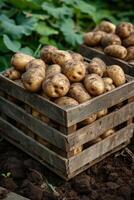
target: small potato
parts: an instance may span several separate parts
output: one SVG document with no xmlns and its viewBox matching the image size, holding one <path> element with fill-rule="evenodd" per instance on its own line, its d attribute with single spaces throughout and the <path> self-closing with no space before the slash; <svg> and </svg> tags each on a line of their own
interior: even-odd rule
<svg viewBox="0 0 134 200">
<path fill-rule="evenodd" d="M 45 61 L 45 63 L 50 64 L 52 63 L 52 53 L 53 53 L 58 49 L 56 47 L 49 45 L 44 47 L 43 47 L 40 54 L 41 59 Z"/>
<path fill-rule="evenodd" d="M 120 37 L 115 34 L 108 34 L 103 37 L 102 38 L 101 43 L 104 48 L 110 45 L 117 44 L 117 45 L 121 45 L 121 39 L 119 38 Z"/>
<path fill-rule="evenodd" d="M 115 31 L 118 36 L 123 39 L 129 36 L 132 31 L 133 33 L 134 27 L 133 29 L 133 24 L 126 22 L 122 22 L 116 26 L 116 31 Z"/>
<path fill-rule="evenodd" d="M 124 72 L 120 66 L 116 65 L 112 65 L 108 67 L 107 70 L 108 76 L 112 79 L 114 84 L 116 85 L 114 86 L 118 86 L 117 87 L 124 84 L 126 81 L 125 73 Z"/>
<path fill-rule="evenodd" d="M 24 72 L 26 68 L 26 66 L 30 61 L 34 59 L 35 58 L 31 56 L 23 53 L 19 53 L 19 52 L 15 54 L 14 54 L 11 60 L 11 65 L 17 70 L 21 72 Z"/>
<path fill-rule="evenodd" d="M 113 84 L 113 80 L 112 79 L 108 77 L 104 77 L 103 80 L 105 84 L 109 84 L 109 85 Z"/>
<path fill-rule="evenodd" d="M 71 85 L 68 95 L 69 93 L 69 96 L 73 98 L 80 103 L 82 103 L 89 100 L 90 98 L 91 100 L 91 97 L 88 93 L 84 87 L 82 83 L 74 83 Z"/>
<path fill-rule="evenodd" d="M 61 66 L 65 64 L 64 63 L 70 60 L 72 60 L 72 57 L 70 53 L 66 51 L 61 50 L 57 50 L 53 52 L 52 55 L 52 62 L 55 64 L 57 64 Z"/>
<path fill-rule="evenodd" d="M 58 73 L 61 73 L 61 67 L 59 65 L 55 64 L 48 66 L 46 70 L 46 79 L 51 78 L 49 77 L 53 76 Z"/>
<path fill-rule="evenodd" d="M 67 107 L 65 108 L 70 107 L 71 107 L 75 106 L 79 104 L 78 101 L 77 101 L 73 98 L 66 96 L 62 97 L 61 97 L 55 100 L 54 102 L 60 106 L 64 108 Z"/>
<path fill-rule="evenodd" d="M 110 129 L 108 130 L 104 133 L 101 135 L 102 140 L 103 139 L 111 135 L 115 132 L 114 129 Z"/>
<path fill-rule="evenodd" d="M 97 118 L 100 118 L 106 115 L 107 115 L 108 111 L 107 107 L 106 109 L 104 109 L 100 110 L 97 114 Z"/>
<path fill-rule="evenodd" d="M 127 61 L 134 60 L 134 46 L 130 46 L 132 47 L 128 47 L 127 50 L 127 54 L 125 58 L 123 59 Z M 131 64 L 130 61 L 129 63 Z"/>
<path fill-rule="evenodd" d="M 127 49 L 124 47 L 120 45 L 111 45 L 107 46 L 104 50 L 105 53 L 109 55 L 120 59 L 124 59 L 126 57 L 127 53 Z"/>
<path fill-rule="evenodd" d="M 93 73 L 97 74 L 102 77 L 104 73 L 106 70 L 106 65 L 103 61 L 102 59 L 96 57 L 92 59 L 88 66 L 88 69 L 89 73 Z"/>
<path fill-rule="evenodd" d="M 69 90 L 70 86 L 70 83 L 67 77 L 64 75 L 60 73 L 56 74 L 43 82 L 42 87 L 43 90 L 45 94 L 49 97 L 56 98 L 61 97 L 66 95 Z"/>
<path fill-rule="evenodd" d="M 91 115 L 86 119 L 79 123 L 82 125 L 87 125 L 93 123 L 97 118 L 97 114 L 95 113 Z"/>
<path fill-rule="evenodd" d="M 115 87 L 113 84 L 112 84 L 105 84 L 105 92 L 108 92 L 116 88 Z"/>
<path fill-rule="evenodd" d="M 84 59 L 82 55 L 78 53 L 72 52 L 71 55 L 73 60 L 80 61 L 82 61 L 83 63 Z"/>
<path fill-rule="evenodd" d="M 105 33 L 101 31 L 96 31 L 98 32 L 89 32 L 84 34 L 84 39 L 83 37 L 84 41 L 84 45 L 85 44 L 92 47 L 97 46 L 101 43 L 101 40 Z"/>
<path fill-rule="evenodd" d="M 125 47 L 134 46 L 134 32 L 132 32 L 128 37 L 123 40 L 123 44 Z"/>
<path fill-rule="evenodd" d="M 73 60 L 66 62 L 63 67 L 62 70 L 63 74 L 65 74 L 71 82 L 78 82 L 84 79 L 86 72 L 85 66 L 83 62 L 78 61 L 74 61 Z"/>
<path fill-rule="evenodd" d="M 105 90 L 105 87 L 103 79 L 98 75 L 96 74 L 90 74 L 86 76 L 84 80 L 84 83 L 85 87 L 90 94 L 94 96 L 97 96 L 103 94 Z"/>
<path fill-rule="evenodd" d="M 115 33 L 116 26 L 112 23 L 108 21 L 103 21 L 95 28 L 95 32 L 96 30 L 99 31 L 97 30 L 103 31 L 107 33 Z"/>
<path fill-rule="evenodd" d="M 21 78 L 21 73 L 17 70 L 15 68 L 11 67 L 12 68 L 7 69 L 4 73 L 3 75 L 8 78 L 12 80 L 16 80 Z"/>
</svg>

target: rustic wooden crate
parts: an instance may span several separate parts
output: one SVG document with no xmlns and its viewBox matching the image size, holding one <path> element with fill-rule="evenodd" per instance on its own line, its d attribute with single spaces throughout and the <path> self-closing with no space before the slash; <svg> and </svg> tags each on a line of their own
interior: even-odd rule
<svg viewBox="0 0 134 200">
<path fill-rule="evenodd" d="M 106 64 L 110 65 L 115 64 L 119 65 L 124 69 L 125 73 L 130 75 L 133 76 L 134 76 L 134 65 L 130 64 L 127 62 L 123 60 L 112 57 L 105 54 L 105 53 L 95 49 L 87 46 L 85 45 L 81 45 L 79 50 L 80 54 L 84 55 L 83 56 L 88 58 L 91 59 L 95 57 L 97 57 L 102 58 L 105 62 Z"/>
<path fill-rule="evenodd" d="M 134 126 L 132 119 L 134 116 L 134 79 L 127 75 L 127 83 L 109 92 L 94 98 L 89 101 L 69 109 L 63 109 L 48 100 L 45 99 L 39 95 L 30 93 L 21 86 L 5 77 L 1 73 L 0 78 L 0 111 L 1 115 L 0 120 L 0 125 L 1 135 L 6 139 L 42 163 L 63 178 L 67 180 L 73 177 L 111 154 L 127 145 L 133 135 Z M 81 127 L 78 126 L 77 130 L 73 130 L 73 126 L 77 124 L 92 114 L 97 112 L 104 108 L 109 108 L 110 112 L 105 116 L 88 125 Z M 51 126 L 32 116 L 30 112 L 30 107 L 34 108 L 57 123 L 59 128 Z M 115 128 L 116 132 L 99 142 L 91 145 L 90 142 L 98 137 L 110 128 Z M 18 123 L 25 127 L 37 136 L 45 140 L 44 144 L 39 143 L 30 133 L 30 136 L 26 130 L 20 129 L 16 124 Z M 74 154 L 74 150 L 82 145 L 85 147 L 81 152 Z M 6 96 L 12 96 L 21 102 L 16 103 Z M 116 105 L 121 102 L 124 102 L 123 106 L 115 110 Z M 24 110 L 22 104 L 26 104 L 29 109 Z"/>
</svg>

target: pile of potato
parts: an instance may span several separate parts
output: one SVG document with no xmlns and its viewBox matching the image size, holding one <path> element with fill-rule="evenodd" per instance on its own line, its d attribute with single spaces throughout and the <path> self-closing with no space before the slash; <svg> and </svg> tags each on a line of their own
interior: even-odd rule
<svg viewBox="0 0 134 200">
<path fill-rule="evenodd" d="M 122 59 L 128 62 L 129 63 L 134 64 L 134 25 L 130 23 L 126 22 L 122 22 L 116 26 L 110 22 L 107 21 L 103 21 L 92 31 L 84 34 L 84 43 L 89 46 L 104 52 L 109 55 L 117 58 Z"/>
</svg>

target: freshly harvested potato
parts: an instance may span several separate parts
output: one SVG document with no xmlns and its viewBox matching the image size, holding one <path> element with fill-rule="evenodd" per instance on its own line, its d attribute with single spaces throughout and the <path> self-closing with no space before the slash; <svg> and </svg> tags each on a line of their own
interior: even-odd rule
<svg viewBox="0 0 134 200">
<path fill-rule="evenodd" d="M 89 145 L 93 145 L 103 140 L 101 139 L 103 138 L 99 137 L 89 142 Z"/>
<path fill-rule="evenodd" d="M 125 83 L 126 81 L 125 73 L 124 72 L 120 66 L 116 65 L 112 65 L 108 67 L 107 70 L 108 76 L 112 79 L 114 84 L 116 85 L 114 86 L 118 86 L 117 87 Z"/>
<path fill-rule="evenodd" d="M 102 37 L 106 34 L 102 31 L 98 31 L 96 32 L 89 32 L 84 34 L 84 39 L 83 37 L 84 41 L 84 45 L 85 44 L 89 46 L 93 46 L 91 47 L 98 46 L 101 42 Z"/>
<path fill-rule="evenodd" d="M 58 73 L 61 73 L 61 69 L 60 65 L 54 64 L 49 66 L 48 66 L 46 70 L 46 79 L 51 78 L 49 77 L 53 76 Z"/>
<path fill-rule="evenodd" d="M 72 151 L 73 155 L 76 155 L 80 153 L 81 151 L 82 153 L 83 147 L 84 146 L 78 146 L 80 147 L 75 147 Z"/>
<path fill-rule="evenodd" d="M 82 61 L 83 63 L 84 59 L 82 55 L 78 53 L 72 52 L 71 55 L 73 60 Z"/>
<path fill-rule="evenodd" d="M 50 64 L 52 63 L 52 53 L 53 53 L 58 49 L 56 47 L 49 45 L 44 47 L 43 47 L 40 54 L 41 59 L 45 61 L 45 63 Z"/>
<path fill-rule="evenodd" d="M 82 83 L 73 83 L 70 87 L 70 89 L 68 95 L 73 98 L 80 103 L 82 103 L 89 100 L 90 98 L 91 100 L 91 97 L 88 93 L 84 87 Z"/>
<path fill-rule="evenodd" d="M 66 96 L 62 97 L 61 97 L 55 100 L 54 102 L 63 108 L 65 108 L 75 106 L 79 104 L 78 101 L 77 101 L 73 98 Z"/>
<path fill-rule="evenodd" d="M 69 90 L 70 86 L 70 83 L 67 77 L 64 75 L 60 73 L 58 73 L 56 74 L 43 82 L 42 87 L 43 90 L 45 94 L 49 97 L 56 98 L 61 97 L 66 95 Z"/>
<path fill-rule="evenodd" d="M 57 50 L 53 52 L 52 55 L 52 62 L 55 64 L 57 64 L 61 66 L 65 64 L 64 63 L 70 60 L 72 60 L 72 57 L 70 53 L 66 51 L 61 50 Z"/>
<path fill-rule="evenodd" d="M 103 80 L 105 84 L 109 84 L 109 85 L 113 84 L 113 80 L 109 77 L 104 77 Z"/>
<path fill-rule="evenodd" d="M 134 32 L 132 32 L 128 37 L 123 40 L 123 44 L 125 47 L 134 46 Z"/>
<path fill-rule="evenodd" d="M 86 72 L 86 68 L 83 62 L 77 61 L 72 61 L 74 60 L 70 61 L 69 61 L 65 63 L 62 69 L 63 74 L 65 74 L 71 82 L 78 82 L 82 80 L 83 80 L 83 79 L 85 76 Z"/>
<path fill-rule="evenodd" d="M 83 63 L 84 63 L 86 73 L 85 74 L 85 75 L 89 74 L 88 68 L 89 66 L 89 62 L 84 61 Z"/>
<path fill-rule="evenodd" d="M 110 129 L 108 130 L 104 133 L 101 135 L 102 140 L 103 139 L 111 135 L 115 132 L 114 129 Z"/>
<path fill-rule="evenodd" d="M 87 125 L 93 123 L 97 118 L 97 114 L 95 113 L 93 114 L 92 114 L 86 119 L 79 123 L 82 125 Z"/>
<path fill-rule="evenodd" d="M 88 70 L 90 73 L 94 73 L 97 74 L 102 77 L 103 75 L 106 70 L 106 65 L 103 61 L 102 59 L 96 57 L 92 59 L 88 66 Z"/>
<path fill-rule="evenodd" d="M 12 80 L 16 80 L 21 78 L 21 74 L 20 71 L 16 70 L 14 67 L 10 67 L 12 68 L 7 69 L 4 73 L 3 75 L 8 78 Z"/>
<path fill-rule="evenodd" d="M 22 81 L 24 86 L 28 91 L 32 92 L 36 92 L 40 90 L 42 85 L 42 83 L 45 78 L 45 64 L 42 60 L 42 65 L 39 59 L 34 59 L 36 60 L 31 61 L 31 63 L 27 64 L 31 67 L 28 67 L 26 72 L 22 74 Z M 41 65 L 37 65 L 38 61 L 37 63 L 38 60 Z"/>
<path fill-rule="evenodd" d="M 26 66 L 30 61 L 34 59 L 35 58 L 31 56 L 23 53 L 19 53 L 19 52 L 15 54 L 14 54 L 11 60 L 11 65 L 17 70 L 21 72 L 24 72 L 26 70 Z"/>
<path fill-rule="evenodd" d="M 124 60 L 129 61 L 129 62 L 131 65 L 130 60 L 134 60 L 134 46 L 131 46 L 127 48 L 127 54 L 125 58 L 124 59 Z"/>
<path fill-rule="evenodd" d="M 115 85 L 111 84 L 107 84 L 106 82 L 105 87 L 105 92 L 108 92 L 114 89 L 115 89 Z"/>
<path fill-rule="evenodd" d="M 95 31 L 99 31 L 97 30 L 103 31 L 107 33 L 115 33 L 116 26 L 112 23 L 108 21 L 102 21 L 95 29 Z"/>
<path fill-rule="evenodd" d="M 85 87 L 87 90 L 91 95 L 96 96 L 103 94 L 105 90 L 105 85 L 103 80 L 99 75 L 95 74 L 90 74 L 86 76 L 84 80 L 84 83 Z"/>
<path fill-rule="evenodd" d="M 124 47 L 120 45 L 111 45 L 107 46 L 104 50 L 105 53 L 109 55 L 120 59 L 124 59 L 126 57 L 127 53 L 127 49 Z"/>
<path fill-rule="evenodd" d="M 28 69 L 32 67 L 33 68 L 45 68 L 46 70 L 46 66 L 43 60 L 39 59 L 34 59 L 30 61 L 26 66 L 26 71 L 28 71 Z"/>
<path fill-rule="evenodd" d="M 105 35 L 103 38 L 102 36 L 101 43 L 104 48 L 110 45 L 117 44 L 117 45 L 121 45 L 121 41 L 120 37 L 115 34 L 109 34 Z"/>
<path fill-rule="evenodd" d="M 98 112 L 97 113 L 97 118 L 100 118 L 106 115 L 107 115 L 108 111 L 107 107 L 106 109 L 103 109 Z"/>
<path fill-rule="evenodd" d="M 133 24 L 126 22 L 122 22 L 116 26 L 116 31 L 115 31 L 118 36 L 123 39 L 129 36 L 132 31 L 133 33 L 134 27 L 133 29 Z"/>
</svg>

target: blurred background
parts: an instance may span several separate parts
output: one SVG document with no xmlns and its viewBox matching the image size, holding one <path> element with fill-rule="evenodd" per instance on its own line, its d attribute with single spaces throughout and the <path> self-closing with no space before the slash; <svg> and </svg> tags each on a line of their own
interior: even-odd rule
<svg viewBox="0 0 134 200">
<path fill-rule="evenodd" d="M 13 53 L 18 51 L 26 53 L 31 55 L 38 56 L 39 49 L 44 45 L 48 44 L 56 46 L 59 48 L 64 49 L 78 50 L 79 46 L 82 42 L 82 38 L 83 32 L 89 31 L 103 20 L 108 20 L 116 24 L 117 24 L 121 21 L 127 21 L 134 22 L 134 4 L 132 0 L 109 0 L 105 1 L 99 0 L 0 0 L 0 71 L 10 66 L 10 60 Z"/>
</svg>

